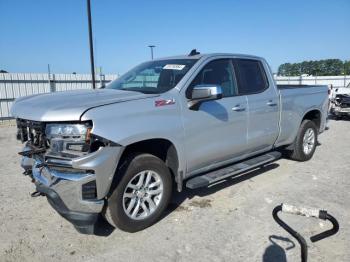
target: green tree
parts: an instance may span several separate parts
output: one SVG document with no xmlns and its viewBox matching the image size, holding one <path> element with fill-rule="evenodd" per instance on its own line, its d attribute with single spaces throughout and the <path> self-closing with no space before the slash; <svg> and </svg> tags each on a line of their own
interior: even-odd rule
<svg viewBox="0 0 350 262">
<path fill-rule="evenodd" d="M 346 61 L 344 61 L 343 66 L 342 74 L 349 75 L 350 75 L 350 60 Z"/>
<path fill-rule="evenodd" d="M 325 75 L 323 76 L 332 75 L 341 75 L 345 73 L 350 75 L 350 61 L 344 61 L 344 62 L 339 59 L 325 59 L 327 60 L 308 61 L 304 61 L 300 63 L 285 63 L 279 66 L 278 71 L 278 75 L 291 76 L 298 76 L 302 74 L 317 75 Z"/>
<path fill-rule="evenodd" d="M 289 71 L 290 63 L 285 63 L 281 65 L 280 65 L 278 69 L 278 75 L 287 75 Z"/>
</svg>

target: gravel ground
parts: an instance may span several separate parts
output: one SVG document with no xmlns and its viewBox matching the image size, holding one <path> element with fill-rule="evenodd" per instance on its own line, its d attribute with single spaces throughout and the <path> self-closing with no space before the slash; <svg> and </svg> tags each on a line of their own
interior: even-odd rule
<svg viewBox="0 0 350 262">
<path fill-rule="evenodd" d="M 350 261 L 350 196 L 348 175 L 350 174 L 350 121 L 330 121 L 330 130 L 320 136 L 320 145 L 311 161 L 302 163 L 282 159 L 265 168 L 236 177 L 215 186 L 195 191 L 188 190 L 175 196 L 167 213 L 161 221 L 144 231 L 132 234 L 117 230 L 111 231 L 105 226 L 101 226 L 101 236 L 90 236 L 77 233 L 72 225 L 59 216 L 49 205 L 44 197 L 31 198 L 30 194 L 35 188 L 28 178 L 22 176 L 17 153 L 22 147 L 15 139 L 15 127 L 0 127 L 0 178 L 0 261 L 183 261 L 300 261 L 300 249 L 298 243 L 273 221 L 271 214 L 272 209 L 282 202 L 298 205 L 314 206 L 326 209 L 339 220 L 340 228 L 339 234 L 316 243 L 309 242 L 309 261 Z M 328 228 L 329 224 L 320 220 L 284 215 L 287 220 L 303 235 L 308 237 Z"/>
</svg>

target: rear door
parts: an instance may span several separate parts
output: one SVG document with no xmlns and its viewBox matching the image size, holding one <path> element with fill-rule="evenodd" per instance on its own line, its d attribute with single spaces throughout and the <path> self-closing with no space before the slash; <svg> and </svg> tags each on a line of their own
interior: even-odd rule
<svg viewBox="0 0 350 262">
<path fill-rule="evenodd" d="M 247 97 L 248 105 L 248 132 L 247 141 L 248 153 L 256 153 L 265 151 L 271 149 L 278 136 L 279 130 L 279 100 L 277 91 L 266 73 L 264 65 L 261 61 L 252 59 L 234 59 L 234 63 L 238 84 L 238 91 L 240 95 L 244 95 Z"/>
</svg>

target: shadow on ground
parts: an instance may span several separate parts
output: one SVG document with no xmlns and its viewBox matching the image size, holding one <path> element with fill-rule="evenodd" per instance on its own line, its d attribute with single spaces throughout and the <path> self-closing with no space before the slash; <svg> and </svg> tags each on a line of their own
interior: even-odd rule
<svg viewBox="0 0 350 262">
<path fill-rule="evenodd" d="M 341 120 L 346 121 L 350 121 L 350 115 L 338 116 L 333 115 L 329 115 L 328 118 L 328 120 L 343 121 Z"/>
<path fill-rule="evenodd" d="M 171 202 L 168 207 L 168 208 L 164 214 L 163 218 L 165 217 L 175 210 L 180 207 L 183 202 L 187 199 L 191 199 L 196 196 L 204 197 L 215 193 L 223 189 L 234 185 L 239 183 L 250 179 L 254 177 L 265 173 L 269 171 L 278 167 L 279 166 L 276 162 L 268 165 L 243 173 L 236 175 L 218 182 L 218 183 L 210 185 L 209 187 L 205 187 L 191 190 L 184 187 L 184 189 L 181 193 L 174 190 L 174 193 Z M 185 187 L 185 182 L 184 185 Z"/>
<path fill-rule="evenodd" d="M 178 192 L 174 189 L 173 197 L 167 209 L 164 213 L 161 219 L 163 219 L 177 209 L 181 207 L 182 203 L 187 199 L 191 199 L 196 196 L 204 197 L 215 193 L 220 190 L 250 179 L 254 177 L 265 173 L 280 166 L 276 163 L 272 163 L 262 167 L 240 174 L 230 177 L 210 186 L 192 190 L 188 189 L 185 186 L 182 192 Z M 114 227 L 111 226 L 104 218 L 100 217 L 100 218 L 95 226 L 94 234 L 97 236 L 108 236 L 114 231 Z M 197 203 L 199 207 L 208 204 L 205 202 Z M 185 185 L 186 180 L 183 184 Z"/>
<path fill-rule="evenodd" d="M 269 236 L 269 240 L 271 243 L 265 250 L 262 259 L 263 262 L 277 262 L 275 261 L 282 262 L 287 262 L 287 259 L 285 250 L 289 250 L 294 248 L 295 246 L 294 242 L 292 241 L 288 238 L 283 237 L 274 235 Z M 292 244 L 286 248 L 285 249 L 278 244 L 277 244 L 275 240 L 282 241 L 286 242 Z"/>
</svg>

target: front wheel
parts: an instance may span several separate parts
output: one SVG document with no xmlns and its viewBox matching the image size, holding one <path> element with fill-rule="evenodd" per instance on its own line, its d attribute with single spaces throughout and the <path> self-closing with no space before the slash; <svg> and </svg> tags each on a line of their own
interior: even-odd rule
<svg viewBox="0 0 350 262">
<path fill-rule="evenodd" d="M 136 232 L 146 228 L 152 225 L 159 219 L 166 208 L 170 199 L 172 191 L 172 178 L 169 170 L 162 160 L 155 156 L 148 154 L 139 154 L 130 158 L 121 170 L 115 175 L 123 176 L 108 200 L 108 210 L 113 224 L 123 231 L 132 232 Z"/>
<path fill-rule="evenodd" d="M 294 160 L 299 161 L 306 161 L 311 159 L 315 151 L 317 143 L 317 128 L 314 122 L 309 120 L 304 120 L 301 125 L 299 129 L 298 133 L 293 145 L 293 150 L 290 152 L 289 157 Z"/>
</svg>

